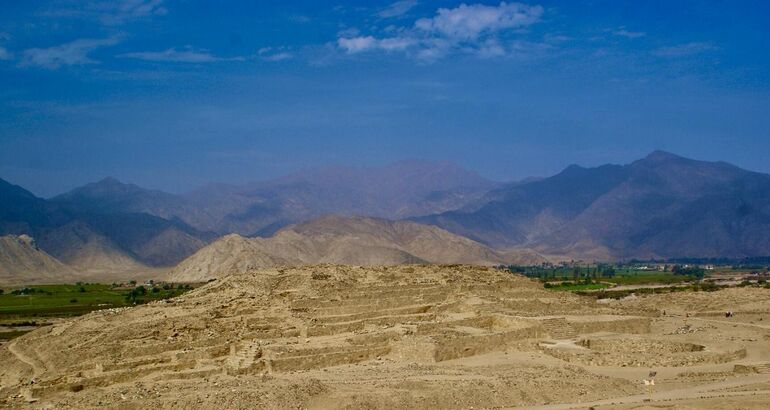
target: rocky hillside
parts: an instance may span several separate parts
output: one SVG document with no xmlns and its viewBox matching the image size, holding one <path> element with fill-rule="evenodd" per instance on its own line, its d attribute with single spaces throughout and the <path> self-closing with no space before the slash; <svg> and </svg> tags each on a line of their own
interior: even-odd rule
<svg viewBox="0 0 770 410">
<path fill-rule="evenodd" d="M 474 241 L 450 233 L 442 229 L 407 221 L 392 221 L 372 218 L 328 216 L 306 223 L 287 227 L 269 238 L 245 238 L 238 235 L 229 235 L 209 245 L 178 265 L 171 273 L 170 280 L 181 282 L 201 281 L 251 269 L 281 266 L 327 263 L 371 266 L 422 263 L 460 263 L 482 265 L 491 265 L 505 263 L 538 263 L 544 260 L 540 255 L 530 251 L 500 253 Z"/>
<path fill-rule="evenodd" d="M 542 253 L 580 258 L 612 259 L 627 258 L 716 257 L 740 257 L 770 255 L 770 175 L 747 171 L 726 163 L 697 161 L 658 151 L 641 160 L 625 165 L 607 165 L 595 168 L 571 166 L 553 177 L 505 188 L 489 194 L 490 202 L 475 209 L 448 212 L 415 220 L 420 222 L 434 224 L 455 233 L 495 247 L 525 246 L 534 248 Z"/>
<path fill-rule="evenodd" d="M 26 235 L 8 235 L 0 237 L 0 283 L 7 284 L 22 284 L 47 282 L 55 283 L 70 279 L 74 273 L 72 269 L 39 248 L 34 239 Z"/>
</svg>

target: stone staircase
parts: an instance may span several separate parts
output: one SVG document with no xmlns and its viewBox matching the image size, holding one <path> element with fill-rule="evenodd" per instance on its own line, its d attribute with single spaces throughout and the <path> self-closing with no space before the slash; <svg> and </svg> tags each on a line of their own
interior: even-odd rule
<svg viewBox="0 0 770 410">
<path fill-rule="evenodd" d="M 262 357 L 262 347 L 257 341 L 253 340 L 238 346 L 238 347 L 236 352 L 228 357 L 225 363 L 228 373 L 237 374 L 249 371 Z"/>
<path fill-rule="evenodd" d="M 572 340 L 577 338 L 577 334 L 569 322 L 568 323 L 564 317 L 559 317 L 555 318 L 548 318 L 540 321 L 542 327 L 551 338 L 557 340 Z"/>
</svg>

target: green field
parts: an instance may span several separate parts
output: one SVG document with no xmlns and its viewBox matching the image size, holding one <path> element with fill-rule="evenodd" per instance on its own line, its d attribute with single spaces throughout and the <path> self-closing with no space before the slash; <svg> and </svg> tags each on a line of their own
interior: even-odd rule
<svg viewBox="0 0 770 410">
<path fill-rule="evenodd" d="M 591 284 L 579 283 L 564 282 L 562 283 L 554 284 L 546 283 L 545 288 L 550 290 L 559 291 L 575 291 L 594 290 L 607 289 L 610 285 L 603 283 L 589 283 Z"/>
<path fill-rule="evenodd" d="M 618 285 L 675 284 L 697 281 L 698 277 L 687 274 L 679 274 L 668 271 L 637 269 L 630 267 L 616 267 L 604 265 L 585 267 L 544 267 L 539 266 L 517 267 L 509 267 L 509 270 L 546 283 L 555 282 L 569 282 L 582 285 L 577 288 L 570 288 L 564 285 L 555 290 L 572 290 L 599 289 L 599 287 L 587 288 L 584 284 L 606 284 L 607 286 Z"/>
<path fill-rule="evenodd" d="M 94 284 L 67 284 L 65 285 L 39 285 L 22 288 L 3 288 L 0 297 L 0 324 L 7 324 L 22 320 L 33 320 L 37 318 L 45 318 L 78 316 L 95 310 L 135 305 L 176 296 L 192 289 L 188 285 L 176 286 L 165 284 L 142 286 Z"/>
</svg>

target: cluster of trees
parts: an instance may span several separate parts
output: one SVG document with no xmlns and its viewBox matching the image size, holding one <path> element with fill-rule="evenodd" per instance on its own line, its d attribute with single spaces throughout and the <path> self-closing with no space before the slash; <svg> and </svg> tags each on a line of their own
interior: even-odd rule
<svg viewBox="0 0 770 410">
<path fill-rule="evenodd" d="M 29 295 L 37 293 L 51 295 L 51 292 L 46 291 L 42 289 L 35 288 L 29 287 L 24 287 L 26 288 L 11 290 L 10 294 L 18 296 L 21 295 Z M 0 288 L 0 294 L 3 294 L 3 292 Z"/>
<path fill-rule="evenodd" d="M 187 284 L 177 285 L 176 292 L 173 284 L 165 283 L 159 286 L 154 283 L 153 281 L 148 282 L 148 287 L 141 285 L 134 287 L 126 296 L 126 301 L 135 304 L 140 304 L 144 303 L 144 297 L 148 295 L 148 293 L 157 297 L 163 290 L 166 294 L 162 298 L 168 298 L 192 289 L 192 286 Z"/>
<path fill-rule="evenodd" d="M 607 264 L 599 264 L 595 266 L 554 267 L 544 266 L 524 266 L 510 265 L 505 268 L 511 272 L 519 273 L 531 278 L 535 278 L 543 280 L 554 279 L 565 279 L 570 278 L 575 281 L 579 280 L 607 278 L 612 278 L 616 276 L 616 271 L 614 266 Z"/>
<path fill-rule="evenodd" d="M 695 277 L 699 279 L 704 279 L 706 271 L 702 268 L 695 266 L 674 265 L 671 270 L 673 274 L 678 275 L 691 276 Z"/>
</svg>

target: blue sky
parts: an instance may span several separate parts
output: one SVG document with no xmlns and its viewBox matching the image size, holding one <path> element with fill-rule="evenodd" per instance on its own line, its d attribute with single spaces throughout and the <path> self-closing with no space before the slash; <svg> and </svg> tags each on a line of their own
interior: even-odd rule
<svg viewBox="0 0 770 410">
<path fill-rule="evenodd" d="M 553 174 L 569 164 L 627 163 L 659 148 L 699 159 L 725 160 L 755 171 L 770 172 L 770 3 L 763 1 L 536 1 L 524 3 L 434 1 L 332 2 L 302 1 L 263 2 L 171 0 L 57 1 L 52 2 L 0 0 L 0 176 L 46 197 L 109 175 L 145 186 L 180 192 L 210 181 L 243 182 L 279 176 L 297 169 L 329 164 L 379 165 L 405 158 L 450 160 L 498 181 Z"/>
</svg>

